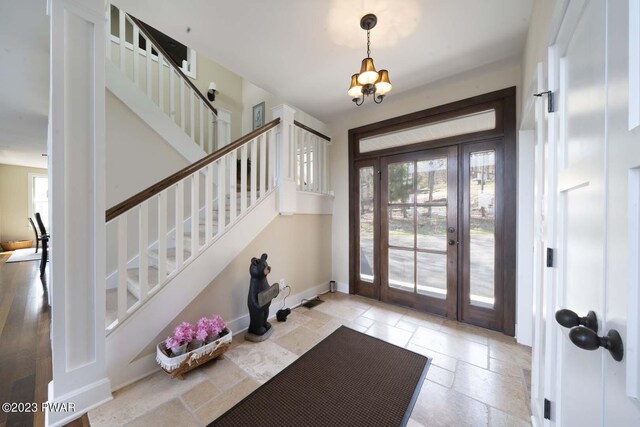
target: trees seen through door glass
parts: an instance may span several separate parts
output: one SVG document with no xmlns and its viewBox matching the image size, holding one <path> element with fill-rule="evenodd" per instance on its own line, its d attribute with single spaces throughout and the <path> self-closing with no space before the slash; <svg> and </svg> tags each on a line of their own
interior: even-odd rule
<svg viewBox="0 0 640 427">
<path fill-rule="evenodd" d="M 360 252 L 359 256 L 360 262 L 360 279 L 369 282 L 373 282 L 374 278 L 374 271 L 373 267 L 374 257 L 373 251 L 374 219 L 374 167 L 364 167 L 360 169 L 360 185 L 359 189 L 360 195 L 359 205 L 360 243 L 359 241 Z"/>
</svg>

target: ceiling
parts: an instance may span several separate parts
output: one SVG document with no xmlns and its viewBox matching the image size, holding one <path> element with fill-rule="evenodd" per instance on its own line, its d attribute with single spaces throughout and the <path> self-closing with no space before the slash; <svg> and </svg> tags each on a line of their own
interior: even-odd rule
<svg viewBox="0 0 640 427">
<path fill-rule="evenodd" d="M 0 163 L 39 167 L 47 167 L 47 159 L 41 155 L 46 152 L 49 99 L 49 20 L 46 14 L 46 0 L 21 0 L 19 4 L 8 0 L 0 2 L 0 95 Z"/>
<path fill-rule="evenodd" d="M 114 0 L 113 3 L 255 84 L 324 121 L 328 122 L 356 108 L 346 95 L 351 75 L 359 71 L 360 62 L 366 55 L 366 32 L 359 27 L 360 17 L 369 12 L 378 15 L 378 24 L 371 32 L 371 55 L 378 69 L 385 68 L 389 70 L 394 96 L 434 81 L 497 61 L 521 55 L 525 42 L 533 0 L 306 0 L 233 1 L 211 0 L 192 0 L 188 2 L 169 0 Z"/>
<path fill-rule="evenodd" d="M 361 16 L 370 12 L 377 14 L 379 23 L 371 32 L 372 56 L 378 69 L 387 68 L 394 88 L 390 96 L 396 96 L 428 83 L 500 60 L 521 55 L 524 46 L 533 0 L 305 0 L 233 1 L 211 0 L 193 0 L 186 2 L 171 0 L 114 0 L 115 4 L 257 85 L 323 121 L 329 122 L 356 108 L 347 96 L 350 75 L 358 71 L 361 59 L 366 55 L 366 33 L 358 26 Z M 46 167 L 46 141 L 49 87 L 49 21 L 46 15 L 46 0 L 21 0 L 19 7 L 11 1 L 0 1 L 0 108 L 0 163 Z"/>
</svg>

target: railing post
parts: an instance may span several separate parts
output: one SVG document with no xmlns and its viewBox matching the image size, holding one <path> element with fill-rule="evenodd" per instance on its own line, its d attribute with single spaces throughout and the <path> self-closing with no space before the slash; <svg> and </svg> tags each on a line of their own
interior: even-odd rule
<svg viewBox="0 0 640 427">
<path fill-rule="evenodd" d="M 278 207 L 280 214 L 285 215 L 290 215 L 296 212 L 296 186 L 294 170 L 295 165 L 294 122 L 295 110 L 287 105 L 283 104 L 272 108 L 273 118 L 280 118 L 280 123 L 277 127 L 276 136 L 277 146 L 277 152 L 276 177 L 278 184 L 278 191 L 277 195 Z"/>
</svg>

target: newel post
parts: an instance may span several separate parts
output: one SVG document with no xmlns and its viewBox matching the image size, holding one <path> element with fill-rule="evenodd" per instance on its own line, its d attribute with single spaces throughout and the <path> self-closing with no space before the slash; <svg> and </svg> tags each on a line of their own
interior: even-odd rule
<svg viewBox="0 0 640 427">
<path fill-rule="evenodd" d="M 49 265 L 49 288 L 51 308 L 52 379 L 49 385 L 45 422 L 47 426 L 63 425 L 111 398 L 111 386 L 107 375 L 105 353 L 105 261 L 106 257 L 105 226 L 105 14 L 110 3 L 103 0 L 50 0 L 50 99 L 48 149 L 51 223 L 50 228 L 52 256 Z"/>
<path fill-rule="evenodd" d="M 295 213 L 296 209 L 296 193 L 295 170 L 296 150 L 294 138 L 294 122 L 295 110 L 284 104 L 272 108 L 273 118 L 280 118 L 280 123 L 277 127 L 276 135 L 277 147 L 277 153 L 276 178 L 278 186 L 277 198 L 278 208 L 281 215 L 291 215 Z"/>
</svg>

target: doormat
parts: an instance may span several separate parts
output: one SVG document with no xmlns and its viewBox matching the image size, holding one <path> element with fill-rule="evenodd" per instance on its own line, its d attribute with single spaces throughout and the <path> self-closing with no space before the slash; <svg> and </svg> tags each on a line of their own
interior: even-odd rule
<svg viewBox="0 0 640 427">
<path fill-rule="evenodd" d="M 317 427 L 337 427 L 406 426 L 432 359 L 342 326 L 210 424 L 208 427 L 239 427 L 254 426 L 275 427 L 294 426 Z"/>
</svg>

